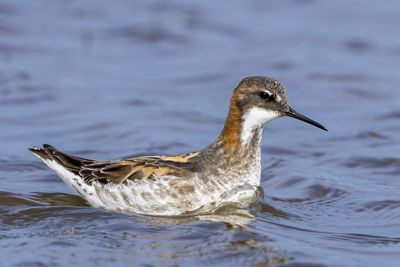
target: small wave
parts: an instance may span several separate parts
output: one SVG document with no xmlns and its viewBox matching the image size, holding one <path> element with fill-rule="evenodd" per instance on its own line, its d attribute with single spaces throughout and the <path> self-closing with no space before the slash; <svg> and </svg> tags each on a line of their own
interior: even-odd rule
<svg viewBox="0 0 400 267">
<path fill-rule="evenodd" d="M 345 166 L 351 168 L 358 168 L 362 167 L 363 168 L 378 169 L 390 167 L 395 167 L 400 168 L 400 158 L 391 157 L 383 158 L 361 157 L 357 157 L 351 159 L 346 162 L 345 161 Z"/>
<path fill-rule="evenodd" d="M 45 165 L 44 165 L 40 162 L 35 161 L 31 160 L 15 159 L 10 159 L 4 160 L 6 159 L 0 159 L 0 172 L 9 172 L 7 173 L 14 172 L 20 172 L 18 173 L 25 172 L 29 172 L 38 170 L 42 170 L 46 169 Z"/>
<path fill-rule="evenodd" d="M 363 245 L 385 245 L 396 244 L 400 244 L 400 237 L 398 238 L 396 237 L 380 236 L 364 234 L 348 233 L 350 234 L 333 234 L 329 236 L 329 239 L 336 240 L 342 240 L 349 241 L 356 244 Z"/>
</svg>

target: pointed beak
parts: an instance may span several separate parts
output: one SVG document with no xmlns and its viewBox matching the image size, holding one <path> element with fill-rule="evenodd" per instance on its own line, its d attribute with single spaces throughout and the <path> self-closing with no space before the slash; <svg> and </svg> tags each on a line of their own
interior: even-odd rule
<svg viewBox="0 0 400 267">
<path fill-rule="evenodd" d="M 290 107 L 289 106 L 289 111 L 286 112 L 285 115 L 305 122 L 323 130 L 328 131 L 324 126 L 317 122 L 301 114 Z"/>
</svg>

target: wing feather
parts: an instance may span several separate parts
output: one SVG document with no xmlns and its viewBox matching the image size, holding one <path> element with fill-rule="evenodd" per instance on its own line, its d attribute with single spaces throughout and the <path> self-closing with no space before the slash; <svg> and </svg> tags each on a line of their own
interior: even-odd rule
<svg viewBox="0 0 400 267">
<path fill-rule="evenodd" d="M 102 162 L 96 162 L 91 164 L 83 165 L 79 172 L 86 182 L 90 183 L 94 181 L 98 181 L 102 183 L 106 183 L 110 182 L 117 183 L 122 183 L 131 180 L 131 181 L 147 179 L 155 179 L 158 177 L 166 175 L 177 175 L 177 172 L 181 174 L 186 171 L 183 164 L 188 162 L 174 161 L 168 158 L 152 156 L 153 157 L 143 157 L 121 160 Z"/>
<path fill-rule="evenodd" d="M 194 171 L 192 159 L 198 155 L 198 152 L 177 156 L 148 156 L 109 161 L 100 161 L 87 159 L 67 154 L 49 145 L 44 144 L 43 148 L 34 148 L 30 149 L 33 153 L 44 160 L 53 160 L 70 171 L 82 177 L 86 183 L 90 184 L 95 181 L 105 184 L 108 183 L 123 183 L 129 180 L 134 181 L 146 179 L 156 179 L 159 177 L 167 175 L 183 175 L 187 172 Z"/>
</svg>

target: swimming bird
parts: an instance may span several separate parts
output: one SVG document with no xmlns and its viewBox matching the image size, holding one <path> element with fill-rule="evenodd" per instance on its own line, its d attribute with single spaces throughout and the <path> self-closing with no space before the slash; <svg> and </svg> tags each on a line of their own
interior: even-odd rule
<svg viewBox="0 0 400 267">
<path fill-rule="evenodd" d="M 68 154 L 46 144 L 41 148 L 35 147 L 28 149 L 55 172 L 63 181 L 74 189 L 92 205 L 110 210 L 150 215 L 171 216 L 195 213 L 206 213 L 211 211 L 216 207 L 225 203 L 232 203 L 240 207 L 244 207 L 257 200 L 260 194 L 261 162 L 261 142 L 264 126 L 269 122 L 279 117 L 288 116 L 298 119 L 326 131 L 326 128 L 317 122 L 297 112 L 288 105 L 287 97 L 283 85 L 274 79 L 260 76 L 246 77 L 240 82 L 234 90 L 231 98 L 229 111 L 222 132 L 216 140 L 202 150 L 186 154 L 174 156 L 143 156 L 105 161 L 88 159 Z"/>
</svg>

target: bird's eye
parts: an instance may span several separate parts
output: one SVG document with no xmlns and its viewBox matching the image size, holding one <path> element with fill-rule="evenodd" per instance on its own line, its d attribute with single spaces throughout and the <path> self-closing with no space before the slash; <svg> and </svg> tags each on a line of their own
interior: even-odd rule
<svg viewBox="0 0 400 267">
<path fill-rule="evenodd" d="M 274 99 L 273 95 L 271 93 L 267 91 L 261 91 L 259 94 L 262 99 L 270 101 L 273 101 Z"/>
</svg>

